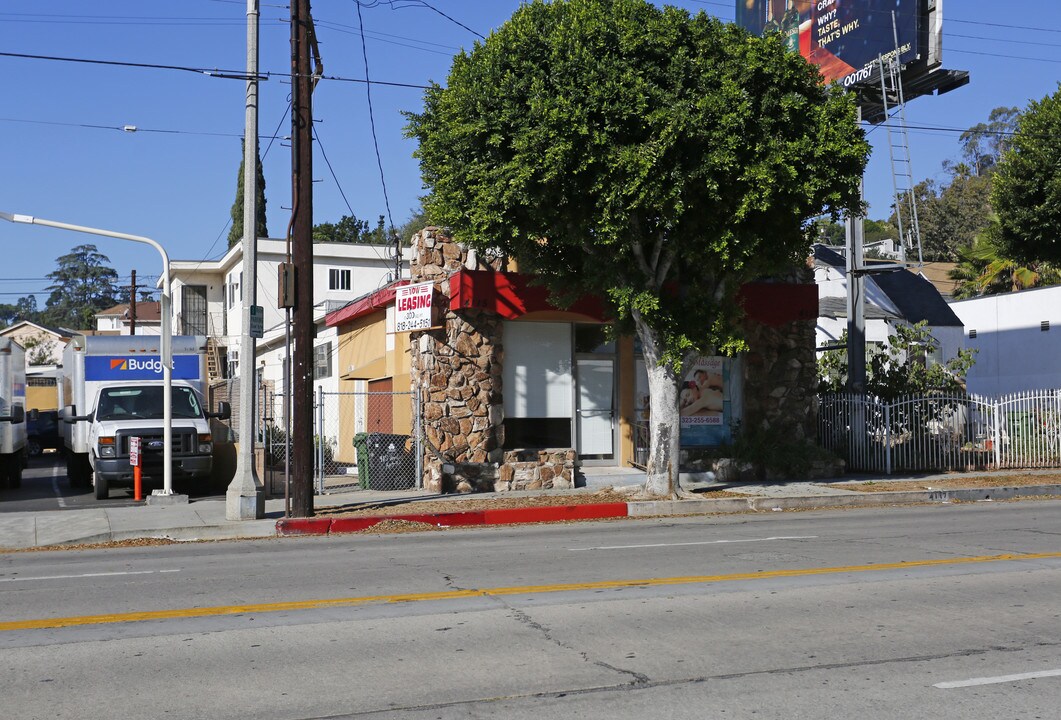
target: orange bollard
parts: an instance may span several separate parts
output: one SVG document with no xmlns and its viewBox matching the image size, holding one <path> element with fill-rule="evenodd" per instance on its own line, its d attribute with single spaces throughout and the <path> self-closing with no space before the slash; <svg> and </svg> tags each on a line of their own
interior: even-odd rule
<svg viewBox="0 0 1061 720">
<path fill-rule="evenodd" d="M 140 465 L 136 465 L 134 468 L 134 501 L 142 501 L 142 477 Z"/>
</svg>

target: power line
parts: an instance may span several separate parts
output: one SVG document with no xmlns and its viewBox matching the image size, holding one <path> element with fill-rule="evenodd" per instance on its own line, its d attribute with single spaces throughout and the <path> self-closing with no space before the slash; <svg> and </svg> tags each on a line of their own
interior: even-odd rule
<svg viewBox="0 0 1061 720">
<path fill-rule="evenodd" d="M 362 50 L 365 67 L 366 88 L 367 100 L 371 131 L 385 204 L 389 226 L 394 227 L 384 173 L 381 155 L 378 142 L 372 101 L 371 86 L 368 82 L 369 76 L 369 64 L 364 37 L 362 33 Z M 361 11 L 361 5 L 359 1 L 355 0 L 360 30 L 364 28 Z"/>
<path fill-rule="evenodd" d="M 246 81 L 250 79 L 245 72 L 197 67 L 146 63 L 40 55 L 33 54 L 0 52 L 0 57 L 6 57 L 111 66 L 180 71 L 220 78 Z M 321 76 L 311 75 L 306 77 L 335 81 L 371 84 L 383 86 L 419 89 L 430 89 L 428 85 L 362 79 L 337 76 Z M 288 78 L 293 77 L 290 72 L 267 72 L 259 72 L 255 79 L 262 81 L 275 77 Z"/>
</svg>

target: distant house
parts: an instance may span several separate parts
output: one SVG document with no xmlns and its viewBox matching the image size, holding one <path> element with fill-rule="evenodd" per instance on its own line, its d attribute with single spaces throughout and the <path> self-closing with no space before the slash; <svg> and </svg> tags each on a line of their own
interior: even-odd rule
<svg viewBox="0 0 1061 720">
<path fill-rule="evenodd" d="M 134 319 L 134 312 L 129 303 L 122 303 L 95 314 L 97 335 L 133 335 Z M 135 335 L 160 335 L 161 318 L 160 311 L 160 303 L 156 301 L 136 302 L 135 311 Z"/>
<path fill-rule="evenodd" d="M 1061 388 L 1061 285 L 987 296 L 953 302 L 951 307 L 964 323 L 966 347 L 977 352 L 977 361 L 967 377 L 970 392 L 987 395 L 1004 394 L 1028 390 Z"/>
<path fill-rule="evenodd" d="M 27 381 L 26 405 L 27 409 L 54 410 L 62 407 L 63 401 L 59 379 L 61 375 L 60 364 L 65 345 L 76 331 L 63 328 L 52 328 L 29 321 L 21 321 L 1 331 L 0 336 L 12 338 L 25 349 Z"/>
<path fill-rule="evenodd" d="M 0 336 L 10 338 L 20 344 L 26 351 L 26 357 L 27 369 L 31 366 L 39 366 L 56 365 L 60 363 L 65 346 L 70 337 L 78 331 L 68 329 L 49 327 L 25 320 L 14 324 L 0 332 Z"/>
<path fill-rule="evenodd" d="M 866 341 L 868 346 L 876 344 L 886 347 L 898 324 L 912 325 L 924 321 L 940 350 L 928 361 L 945 362 L 954 358 L 964 346 L 962 321 L 933 284 L 923 277 L 901 269 L 867 274 L 865 295 Z M 838 342 L 847 325 L 846 299 L 847 295 L 846 264 L 844 257 L 827 246 L 816 244 L 813 250 L 815 279 L 819 289 L 819 316 L 816 332 L 817 346 Z"/>
</svg>

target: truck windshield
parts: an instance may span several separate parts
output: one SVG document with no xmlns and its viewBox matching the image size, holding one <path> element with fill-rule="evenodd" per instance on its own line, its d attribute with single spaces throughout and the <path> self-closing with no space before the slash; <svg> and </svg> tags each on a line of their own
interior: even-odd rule
<svg viewBox="0 0 1061 720">
<path fill-rule="evenodd" d="M 163 388 L 158 386 L 130 387 L 107 387 L 101 392 L 96 415 L 96 420 L 145 419 L 163 419 Z M 172 387 L 172 417 L 177 418 L 202 418 L 202 410 L 199 400 L 194 391 L 186 387 Z"/>
</svg>

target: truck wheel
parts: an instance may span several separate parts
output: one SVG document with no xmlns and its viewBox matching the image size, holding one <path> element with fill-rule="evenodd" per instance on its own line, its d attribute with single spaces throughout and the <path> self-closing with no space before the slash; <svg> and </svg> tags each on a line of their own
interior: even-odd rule
<svg viewBox="0 0 1061 720">
<path fill-rule="evenodd" d="M 94 479 L 95 491 L 95 498 L 98 500 L 105 500 L 109 498 L 109 492 L 108 481 L 97 474 Z"/>
<path fill-rule="evenodd" d="M 32 438 L 27 441 L 26 450 L 30 457 L 39 457 L 42 453 L 42 448 L 38 440 Z"/>
<path fill-rule="evenodd" d="M 10 463 L 8 476 L 9 482 L 9 487 L 14 488 L 19 488 L 21 485 L 23 469 L 23 459 L 20 454 L 16 454 L 14 461 Z"/>
</svg>

